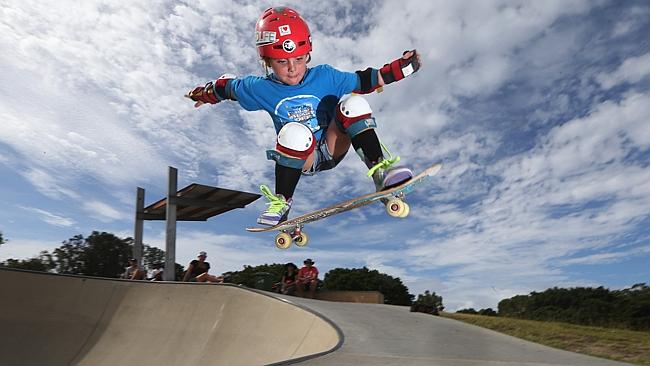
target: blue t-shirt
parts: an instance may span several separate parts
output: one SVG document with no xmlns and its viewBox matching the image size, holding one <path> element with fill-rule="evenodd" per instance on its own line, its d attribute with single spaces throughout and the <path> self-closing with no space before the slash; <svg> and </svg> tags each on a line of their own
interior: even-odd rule
<svg viewBox="0 0 650 366">
<path fill-rule="evenodd" d="M 229 85 L 237 100 L 243 108 L 250 111 L 265 110 L 271 115 L 277 133 L 288 122 L 299 122 L 310 128 L 319 141 L 323 130 L 330 122 L 334 116 L 335 108 L 342 96 L 350 93 L 358 87 L 358 74 L 340 71 L 328 65 L 319 65 L 308 69 L 301 84 L 290 86 L 273 80 L 269 77 L 246 76 L 240 79 L 231 80 Z"/>
</svg>

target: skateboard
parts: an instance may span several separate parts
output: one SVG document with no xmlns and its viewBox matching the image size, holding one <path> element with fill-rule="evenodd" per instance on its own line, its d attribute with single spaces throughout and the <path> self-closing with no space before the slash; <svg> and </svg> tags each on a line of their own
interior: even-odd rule
<svg viewBox="0 0 650 366">
<path fill-rule="evenodd" d="M 279 231 L 275 238 L 275 245 L 280 249 L 287 249 L 291 246 L 292 242 L 301 247 L 307 245 L 309 238 L 307 234 L 302 230 L 304 225 L 318 220 L 370 204 L 376 202 L 381 202 L 385 205 L 387 213 L 393 217 L 404 218 L 409 215 L 410 209 L 408 205 L 404 200 L 405 196 L 415 189 L 419 185 L 431 179 L 434 175 L 438 173 L 442 167 L 442 163 L 437 163 L 430 166 L 423 171 L 406 182 L 379 192 L 374 192 L 366 195 L 341 202 L 328 207 L 305 214 L 282 222 L 274 226 L 256 227 L 250 227 L 245 230 L 252 232 L 260 232 Z"/>
</svg>

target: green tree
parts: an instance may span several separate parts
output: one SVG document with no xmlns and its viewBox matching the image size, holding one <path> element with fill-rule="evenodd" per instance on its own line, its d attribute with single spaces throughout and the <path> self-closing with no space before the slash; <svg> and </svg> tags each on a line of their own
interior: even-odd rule
<svg viewBox="0 0 650 366">
<path fill-rule="evenodd" d="M 254 266 L 245 265 L 243 271 L 235 271 L 222 273 L 226 277 L 226 281 L 231 283 L 240 284 L 252 288 L 256 288 L 256 281 L 260 273 L 268 273 L 268 276 L 272 278 L 275 282 L 280 281 L 284 270 L 284 264 L 273 263 L 275 264 L 266 264 Z"/>
<path fill-rule="evenodd" d="M 479 315 L 490 316 L 496 316 L 498 315 L 496 311 L 491 308 L 487 308 L 485 309 L 480 309 L 478 312 Z"/>
<path fill-rule="evenodd" d="M 585 325 L 628 328 L 639 330 L 650 330 L 650 289 L 642 283 L 623 290 L 611 291 L 602 287 L 592 288 L 579 287 L 566 289 L 560 288 L 552 288 L 540 293 L 533 292 L 526 296 L 520 295 L 499 302 L 499 315 L 528 319 L 558 321 Z"/>
<path fill-rule="evenodd" d="M 428 290 L 426 290 L 424 294 L 420 294 L 411 306 L 411 312 L 421 312 L 430 314 L 437 315 L 444 309 L 443 302 L 443 298 L 435 293 Z"/>
<path fill-rule="evenodd" d="M 3 234 L 4 233 L 0 232 L 0 245 L 4 244 L 6 242 L 4 238 L 3 239 Z"/>
<path fill-rule="evenodd" d="M 64 242 L 60 247 L 55 249 L 52 256 L 53 266 L 56 272 L 64 274 L 73 274 L 91 276 L 114 278 L 118 278 L 128 264 L 128 259 L 132 254 L 131 238 L 121 239 L 110 233 L 93 231 L 86 239 L 81 235 L 77 235 Z"/>
<path fill-rule="evenodd" d="M 82 274 L 85 257 L 84 259 L 86 247 L 85 241 L 82 235 L 75 235 L 75 236 L 63 242 L 61 246 L 53 251 L 53 261 L 55 272 L 62 274 Z"/>
<path fill-rule="evenodd" d="M 165 263 L 165 251 L 156 247 L 153 247 L 145 244 L 143 254 L 143 265 L 150 268 L 157 263 Z"/>
<path fill-rule="evenodd" d="M 8 259 L 0 264 L 2 266 L 9 268 L 21 269 L 34 271 L 47 272 L 53 269 L 52 266 L 51 255 L 44 250 L 39 256 L 24 260 Z"/>
<path fill-rule="evenodd" d="M 132 238 L 121 239 L 111 233 L 101 232 L 101 233 L 94 231 L 91 235 L 86 238 L 85 243 L 86 249 L 83 255 L 82 274 L 88 276 L 115 278 L 119 278 L 124 271 L 126 266 L 128 266 L 128 260 L 132 255 Z"/>
<path fill-rule="evenodd" d="M 55 249 L 53 253 L 53 262 L 55 270 L 59 273 L 114 278 L 118 278 L 128 264 L 128 258 L 132 255 L 131 238 L 121 239 L 110 233 L 93 231 L 91 235 L 85 238 L 81 235 L 77 235 L 64 242 L 60 247 Z"/>
<path fill-rule="evenodd" d="M 331 290 L 366 291 L 378 291 L 383 294 L 385 303 L 396 305 L 411 305 L 414 295 L 408 293 L 408 288 L 402 283 L 401 279 L 373 270 L 364 267 L 357 269 L 349 269 L 339 268 L 333 269 L 325 274 L 323 288 Z"/>
<path fill-rule="evenodd" d="M 456 311 L 456 313 L 467 314 L 476 315 L 479 313 L 473 308 L 468 308 L 464 309 L 461 309 Z"/>
<path fill-rule="evenodd" d="M 122 274 L 128 264 L 128 260 L 133 254 L 133 241 L 130 237 L 122 239 L 110 233 L 93 231 L 86 239 L 80 234 L 62 242 L 61 246 L 55 249 L 50 253 L 44 251 L 37 257 L 25 260 L 10 259 L 0 264 L 7 267 L 44 271 L 52 271 L 57 273 L 116 278 Z M 155 263 L 164 262 L 165 252 L 158 248 L 144 245 L 143 263 L 146 267 L 150 267 Z M 184 271 L 184 267 L 177 263 L 174 268 L 177 280 L 181 278 Z"/>
</svg>

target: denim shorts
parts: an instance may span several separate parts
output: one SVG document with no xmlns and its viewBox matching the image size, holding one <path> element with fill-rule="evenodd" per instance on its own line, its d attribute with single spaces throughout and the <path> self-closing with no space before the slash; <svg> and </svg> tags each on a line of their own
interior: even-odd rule
<svg viewBox="0 0 650 366">
<path fill-rule="evenodd" d="M 325 136 L 323 132 L 323 136 L 320 141 L 319 140 L 315 149 L 315 157 L 314 162 L 310 170 L 305 171 L 301 174 L 310 176 L 315 174 L 320 171 L 328 170 L 333 168 L 341 162 L 347 153 L 347 152 L 338 158 L 334 158 L 328 148 Z"/>
</svg>

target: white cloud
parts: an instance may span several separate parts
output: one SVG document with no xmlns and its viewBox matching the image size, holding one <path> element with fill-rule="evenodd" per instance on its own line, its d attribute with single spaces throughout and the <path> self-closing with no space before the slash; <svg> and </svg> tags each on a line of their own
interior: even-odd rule
<svg viewBox="0 0 650 366">
<path fill-rule="evenodd" d="M 128 215 L 114 208 L 110 205 L 96 200 L 92 200 L 83 203 L 83 208 L 88 214 L 88 215 L 97 219 L 104 222 L 108 222 L 118 220 L 126 220 L 133 215 Z"/>
<path fill-rule="evenodd" d="M 69 218 L 48 212 L 48 211 L 32 207 L 19 207 L 26 211 L 34 213 L 38 215 L 42 221 L 46 222 L 47 224 L 59 227 L 70 227 L 77 222 L 73 219 Z"/>
<path fill-rule="evenodd" d="M 650 15 L 650 11 L 647 7 L 633 5 L 628 8 L 622 10 L 621 14 L 618 14 L 616 23 L 612 31 L 612 36 L 622 38 L 630 35 L 633 31 L 637 31 L 647 23 L 647 19 Z"/>
<path fill-rule="evenodd" d="M 623 83 L 637 83 L 650 75 L 650 52 L 636 57 L 631 57 L 625 60 L 617 69 L 610 73 L 602 73 L 597 76 L 597 80 L 603 88 L 608 89 Z"/>
</svg>

